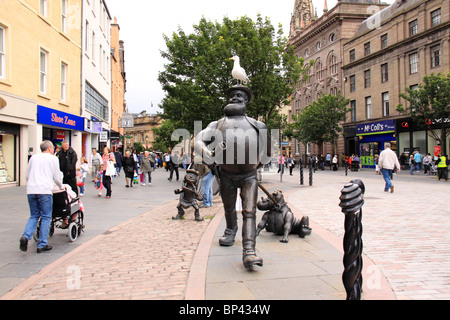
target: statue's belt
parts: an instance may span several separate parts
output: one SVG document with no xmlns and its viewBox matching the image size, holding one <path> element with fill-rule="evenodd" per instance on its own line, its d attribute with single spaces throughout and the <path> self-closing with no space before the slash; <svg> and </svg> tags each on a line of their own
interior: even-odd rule
<svg viewBox="0 0 450 320">
<path fill-rule="evenodd" d="M 219 168 L 219 172 L 221 180 L 223 178 L 230 181 L 238 181 L 246 179 L 250 177 L 256 177 L 257 173 L 257 169 L 253 169 L 251 172 L 243 174 L 238 174 L 228 173 L 224 172 L 221 168 Z"/>
</svg>

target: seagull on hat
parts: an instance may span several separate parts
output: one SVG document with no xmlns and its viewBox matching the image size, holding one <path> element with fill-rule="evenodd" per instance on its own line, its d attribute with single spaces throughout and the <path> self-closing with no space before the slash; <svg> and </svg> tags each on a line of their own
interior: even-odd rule
<svg viewBox="0 0 450 320">
<path fill-rule="evenodd" d="M 240 60 L 238 56 L 236 55 L 231 58 L 228 59 L 233 60 L 234 60 L 234 65 L 232 71 L 232 75 L 234 79 L 238 80 L 238 83 L 242 83 L 241 82 L 245 84 L 249 81 L 249 79 L 245 71 L 240 65 Z"/>
</svg>

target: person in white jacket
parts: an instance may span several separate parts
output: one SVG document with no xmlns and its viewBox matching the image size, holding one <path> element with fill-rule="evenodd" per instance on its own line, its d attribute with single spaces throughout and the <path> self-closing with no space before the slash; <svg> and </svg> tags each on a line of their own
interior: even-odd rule
<svg viewBox="0 0 450 320">
<path fill-rule="evenodd" d="M 39 145 L 42 153 L 33 155 L 29 161 L 26 174 L 27 186 L 27 194 L 30 211 L 30 217 L 27 223 L 23 234 L 20 240 L 20 249 L 27 252 L 28 244 L 28 240 L 30 240 L 36 228 L 39 218 L 41 218 L 41 223 L 39 235 L 39 240 L 37 244 L 37 252 L 39 253 L 53 249 L 47 243 L 52 216 L 53 204 L 53 199 L 52 190 L 55 183 L 60 189 L 64 189 L 62 182 L 58 159 L 54 154 L 54 147 L 51 141 L 46 140 Z"/>
<path fill-rule="evenodd" d="M 399 173 L 400 169 L 400 165 L 396 153 L 390 149 L 391 145 L 388 141 L 385 144 L 385 148 L 380 154 L 378 162 L 378 165 L 381 170 L 381 172 L 385 181 L 385 186 L 384 191 L 386 192 L 390 191 L 392 194 L 394 191 L 394 187 L 390 179 L 392 172 L 395 168 Z"/>
</svg>

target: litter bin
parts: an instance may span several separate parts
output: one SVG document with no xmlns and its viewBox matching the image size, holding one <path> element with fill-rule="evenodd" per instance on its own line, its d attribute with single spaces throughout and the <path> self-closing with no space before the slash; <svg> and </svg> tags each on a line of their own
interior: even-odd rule
<svg viewBox="0 0 450 320">
<path fill-rule="evenodd" d="M 357 172 L 359 168 L 359 162 L 352 161 L 350 168 L 351 171 L 353 172 Z"/>
</svg>

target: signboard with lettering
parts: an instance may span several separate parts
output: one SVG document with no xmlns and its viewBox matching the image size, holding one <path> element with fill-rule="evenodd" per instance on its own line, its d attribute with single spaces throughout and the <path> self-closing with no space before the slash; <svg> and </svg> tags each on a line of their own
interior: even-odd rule
<svg viewBox="0 0 450 320">
<path fill-rule="evenodd" d="M 395 132 L 395 121 L 393 120 L 383 120 L 385 121 L 374 122 L 370 123 L 360 124 L 356 126 L 356 131 L 357 129 L 356 135 L 364 135 L 381 134 Z"/>
<path fill-rule="evenodd" d="M 84 131 L 84 118 L 57 110 L 38 105 L 37 108 L 37 123 L 43 124 L 69 129 L 71 130 Z"/>
</svg>

